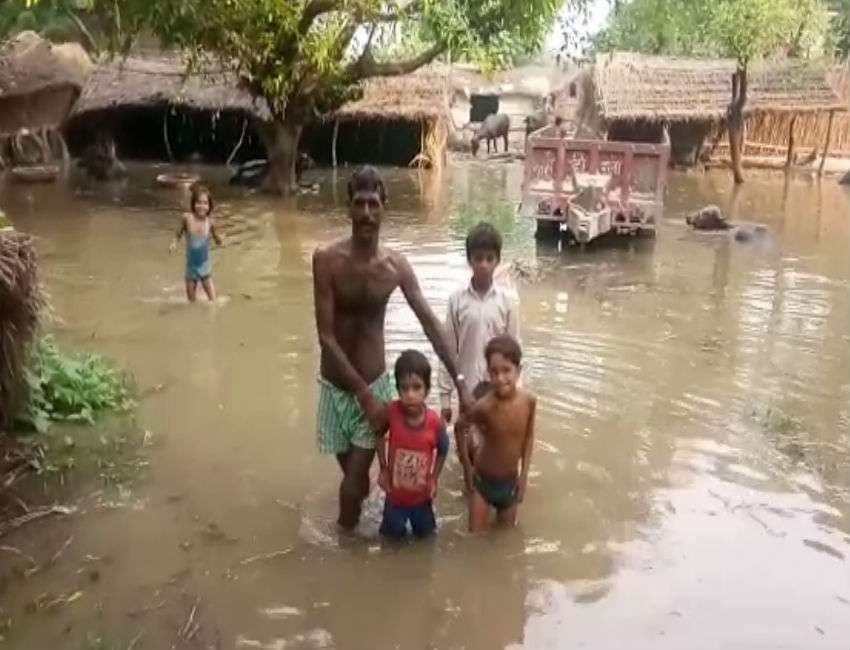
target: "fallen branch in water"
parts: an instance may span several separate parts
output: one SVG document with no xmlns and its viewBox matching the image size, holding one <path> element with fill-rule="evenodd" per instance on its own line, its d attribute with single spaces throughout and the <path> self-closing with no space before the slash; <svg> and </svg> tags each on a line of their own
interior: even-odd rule
<svg viewBox="0 0 850 650">
<path fill-rule="evenodd" d="M 37 563 L 34 558 L 27 554 L 14 547 L 8 546 L 0 546 L 0 551 L 11 553 L 19 556 L 27 560 L 33 567 L 37 567 Z"/>
<path fill-rule="evenodd" d="M 127 647 L 127 650 L 134 650 L 137 644 L 142 638 L 144 634 L 144 631 L 141 631 L 131 640 Z"/>
<path fill-rule="evenodd" d="M 54 505 L 33 510 L 25 514 L 4 523 L 0 523 L 0 537 L 2 537 L 12 530 L 15 530 L 26 524 L 50 515 L 69 515 L 77 512 L 77 507 L 71 507 Z"/>
<path fill-rule="evenodd" d="M 67 549 L 74 540 L 74 535 L 70 536 L 50 559 L 47 564 L 48 567 L 56 563 L 61 556 Z"/>
<path fill-rule="evenodd" d="M 195 601 L 185 624 L 178 634 L 179 638 L 185 641 L 191 640 L 197 633 L 200 627 L 200 622 L 196 623 L 195 619 L 201 598 L 198 596 Z"/>
<path fill-rule="evenodd" d="M 244 566 L 260 560 L 271 559 L 291 553 L 293 549 L 292 547 L 288 547 L 288 548 L 272 552 L 251 556 L 240 561 L 240 565 Z"/>
</svg>

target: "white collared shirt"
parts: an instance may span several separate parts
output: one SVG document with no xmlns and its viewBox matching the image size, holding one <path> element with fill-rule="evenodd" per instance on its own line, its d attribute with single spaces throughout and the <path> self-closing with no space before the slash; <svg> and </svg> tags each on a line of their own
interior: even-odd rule
<svg viewBox="0 0 850 650">
<path fill-rule="evenodd" d="M 513 291 L 501 286 L 495 281 L 483 296 L 474 289 L 470 280 L 469 284 L 453 293 L 449 299 L 445 324 L 445 328 L 451 349 L 457 356 L 458 372 L 464 376 L 465 383 L 470 392 L 482 381 L 488 380 L 487 364 L 484 355 L 485 346 L 493 337 L 507 333 L 519 341 L 519 330 L 517 297 Z M 438 380 L 441 409 L 451 407 L 451 397 L 454 390 L 453 381 L 445 367 L 441 365 Z"/>
</svg>

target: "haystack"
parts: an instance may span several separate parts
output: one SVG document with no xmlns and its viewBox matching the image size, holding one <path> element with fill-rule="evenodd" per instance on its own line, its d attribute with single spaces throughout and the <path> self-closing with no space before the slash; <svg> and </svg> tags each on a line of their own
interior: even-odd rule
<svg viewBox="0 0 850 650">
<path fill-rule="evenodd" d="M 411 74 L 401 76 L 372 78 L 363 81 L 361 98 L 344 105 L 329 116 L 329 121 L 334 122 L 334 136 L 331 143 L 331 157 L 335 163 L 339 126 L 352 125 L 359 129 L 371 127 L 369 135 L 376 152 L 380 150 L 385 131 L 391 131 L 389 138 L 397 136 L 400 129 L 418 135 L 418 147 L 414 147 L 408 163 L 421 161 L 428 166 L 440 167 L 444 164 L 450 125 L 446 75 L 435 70 L 423 69 Z"/>
<path fill-rule="evenodd" d="M 33 240 L 27 235 L 8 231 L 0 233 L 0 430 L 7 425 L 24 395 L 24 371 L 27 351 L 35 333 L 43 300 L 38 281 L 36 256 Z"/>
<path fill-rule="evenodd" d="M 40 162 L 47 163 L 49 154 L 48 135 L 52 135 L 63 155 L 64 145 L 59 136 L 59 131 L 80 92 L 91 67 L 91 63 L 83 49 L 77 44 L 52 45 L 33 32 L 23 32 L 0 46 L 0 168 L 4 161 L 23 164 Z M 12 143 L 12 138 L 23 129 L 35 134 L 36 153 L 42 160 L 17 160 L 34 157 L 25 152 L 20 137 Z"/>
<path fill-rule="evenodd" d="M 91 68 L 91 63 L 83 49 L 77 44 L 52 45 L 33 32 L 23 32 L 0 46 L 0 135 L 12 134 L 23 128 L 33 129 L 48 128 L 55 129 L 63 123 L 80 91 Z"/>
</svg>

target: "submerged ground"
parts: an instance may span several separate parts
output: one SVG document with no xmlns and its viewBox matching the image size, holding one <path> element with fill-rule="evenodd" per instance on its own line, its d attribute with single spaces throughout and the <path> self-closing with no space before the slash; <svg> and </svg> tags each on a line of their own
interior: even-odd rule
<svg viewBox="0 0 850 650">
<path fill-rule="evenodd" d="M 536 267 L 535 278 L 519 282 L 527 384 L 539 396 L 538 439 L 531 482 L 519 529 L 482 538 L 468 538 L 457 463 L 450 464 L 437 500 L 442 530 L 432 543 L 385 548 L 376 537 L 379 496 L 373 495 L 358 539 L 340 539 L 333 526 L 338 473 L 334 460 L 318 456 L 314 442 L 317 359 L 309 256 L 316 245 L 346 233 L 344 173 L 312 172 L 323 190 L 289 204 L 229 189 L 219 170 L 208 169 L 227 246 L 214 254 L 214 271 L 223 304 L 187 306 L 183 301 L 182 256 L 167 254 L 183 194 L 155 187 L 156 167 L 138 165 L 124 185 L 11 186 L 0 187 L 0 203 L 19 228 L 38 235 L 44 280 L 55 308 L 57 337 L 66 345 L 105 353 L 133 372 L 143 395 L 137 425 L 150 432 L 149 471 L 111 508 L 95 507 L 89 486 L 66 496 L 81 501 L 79 515 L 36 522 L 0 541 L 38 558 L 48 558 L 72 538 L 58 561 L 29 578 L 7 581 L 0 604 L 12 621 L 5 644 L 15 648 L 128 648 L 205 647 L 240 648 L 848 648 L 850 634 L 850 464 L 848 460 L 850 193 L 833 182 L 753 175 L 736 195 L 725 174 L 673 175 L 657 240 L 563 251 L 535 244 L 532 224 L 514 220 L 521 166 L 454 165 L 439 176 L 387 169 L 390 199 L 384 241 L 408 254 L 435 309 L 443 315 L 448 294 L 467 276 L 461 238 L 478 216 L 492 215 L 507 237 L 504 258 Z M 684 212 L 714 202 L 739 219 L 767 224 L 774 237 L 756 245 L 686 230 Z M 425 349 L 423 334 L 398 295 L 388 314 L 389 358 L 408 345 Z M 61 595 L 62 605 L 39 606 Z M 0 564 L 20 560 L 7 552 Z"/>
</svg>

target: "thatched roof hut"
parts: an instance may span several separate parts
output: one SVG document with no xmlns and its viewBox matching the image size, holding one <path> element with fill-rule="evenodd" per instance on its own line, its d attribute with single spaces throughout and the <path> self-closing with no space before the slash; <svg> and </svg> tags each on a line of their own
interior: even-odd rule
<svg viewBox="0 0 850 650">
<path fill-rule="evenodd" d="M 598 55 L 592 70 L 592 92 L 587 93 L 576 112 L 577 121 L 608 132 L 610 139 L 655 139 L 662 124 L 669 125 L 673 161 L 695 164 L 707 137 L 716 143 L 723 131 L 732 91 L 731 85 L 736 63 L 730 59 L 703 59 L 656 56 L 622 52 Z M 747 121 L 748 143 L 759 144 L 759 151 L 771 151 L 774 156 L 785 156 L 790 130 L 794 127 L 797 144 L 823 145 L 826 138 L 835 146 L 843 135 L 828 126 L 835 113 L 848 110 L 831 81 L 829 63 L 785 59 L 754 64 L 748 71 L 748 94 L 744 112 Z"/>
<path fill-rule="evenodd" d="M 218 68 L 208 68 L 188 74 L 185 60 L 178 54 L 160 54 L 153 56 L 138 55 L 101 62 L 89 77 L 71 114 L 68 131 L 71 149 L 79 151 L 101 136 L 114 137 L 122 154 L 136 157 L 161 159 L 187 156 L 194 152 L 202 152 L 206 158 L 223 160 L 238 137 L 246 118 L 268 119 L 270 112 L 266 103 L 241 86 L 236 75 Z"/>
<path fill-rule="evenodd" d="M 731 95 L 731 81 L 736 65 L 732 59 L 702 59 L 653 56 L 622 52 L 616 52 L 598 57 L 594 66 L 593 79 L 596 92 L 595 99 L 601 116 L 608 122 L 623 120 L 668 121 L 666 122 L 724 120 Z M 824 64 L 788 59 L 751 65 L 746 113 L 767 112 L 783 112 L 796 113 L 838 111 L 847 109 L 827 78 L 828 66 Z"/>
<path fill-rule="evenodd" d="M 369 148 L 378 158 L 375 162 L 411 162 L 414 157 L 433 167 L 443 165 L 450 128 L 447 78 L 444 72 L 433 66 L 405 75 L 365 79 L 362 83 L 362 97 L 347 103 L 328 116 L 328 122 L 335 124 L 330 146 L 332 162 L 336 160 L 337 141 L 341 141 L 342 149 L 346 148 L 345 139 L 358 138 L 360 148 Z M 383 156 L 381 150 L 392 145 L 395 150 Z M 390 138 L 384 138 L 384 132 L 394 130 Z"/>
<path fill-rule="evenodd" d="M 165 105 L 186 107 L 206 111 L 218 111 L 231 110 L 240 111 L 264 119 L 269 117 L 268 107 L 262 100 L 254 98 L 247 90 L 241 88 L 235 75 L 212 69 L 187 75 L 185 62 L 178 56 L 161 55 L 156 57 L 129 57 L 100 64 L 90 76 L 72 113 L 72 117 L 78 117 L 89 113 L 119 108 L 145 108 Z"/>
<path fill-rule="evenodd" d="M 420 121 L 439 120 L 445 118 L 447 108 L 446 77 L 438 72 L 430 70 L 421 70 L 414 73 L 400 76 L 369 78 L 362 83 L 362 95 L 360 99 L 346 103 L 333 113 L 333 118 L 342 121 L 363 121 L 374 119 Z"/>
<path fill-rule="evenodd" d="M 0 136 L 12 134 L 23 128 L 36 129 L 55 129 L 63 123 L 80 91 L 91 68 L 91 64 L 84 50 L 77 44 L 52 45 L 33 32 L 23 32 L 0 46 Z"/>
</svg>

